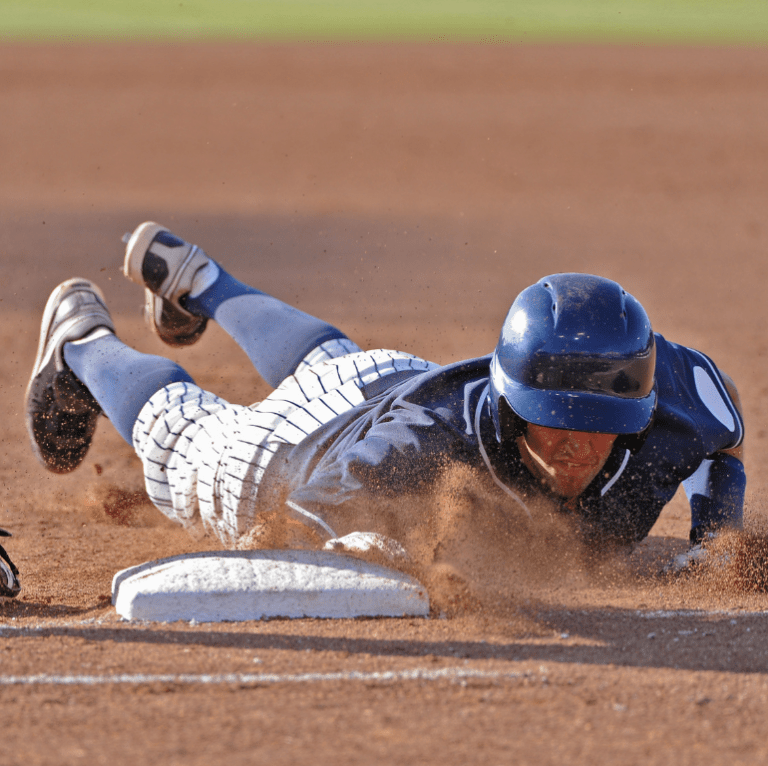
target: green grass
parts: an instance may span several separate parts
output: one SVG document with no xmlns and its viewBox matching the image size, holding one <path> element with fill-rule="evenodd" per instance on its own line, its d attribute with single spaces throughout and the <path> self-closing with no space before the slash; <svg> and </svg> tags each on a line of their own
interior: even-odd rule
<svg viewBox="0 0 768 766">
<path fill-rule="evenodd" d="M 301 41 L 361 40 L 462 40 L 492 42 L 578 41 L 619 42 L 747 43 L 760 45 L 768 41 L 768 0 L 408 0 L 171 0 L 0 0 L 0 39 L 209 38 L 256 38 Z"/>
</svg>

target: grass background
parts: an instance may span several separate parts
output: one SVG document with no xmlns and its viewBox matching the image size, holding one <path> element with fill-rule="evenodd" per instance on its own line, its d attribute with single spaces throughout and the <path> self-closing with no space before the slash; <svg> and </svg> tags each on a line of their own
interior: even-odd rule
<svg viewBox="0 0 768 766">
<path fill-rule="evenodd" d="M 377 40 L 471 41 L 488 43 L 558 41 L 649 43 L 765 44 L 768 40 L 768 0 L 389 0 L 171 0 L 0 0 L 0 39 L 72 40 L 94 38 L 166 38 L 189 39 L 222 38 L 257 38 L 294 41 Z"/>
</svg>

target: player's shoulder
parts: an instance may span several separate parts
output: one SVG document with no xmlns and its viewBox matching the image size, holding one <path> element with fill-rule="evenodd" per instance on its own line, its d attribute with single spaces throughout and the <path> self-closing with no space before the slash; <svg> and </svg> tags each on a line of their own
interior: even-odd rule
<svg viewBox="0 0 768 766">
<path fill-rule="evenodd" d="M 422 374 L 402 386 L 399 393 L 407 399 L 441 400 L 457 398 L 463 399 L 466 394 L 467 386 L 473 389 L 489 379 L 491 354 L 481 357 L 468 359 L 438 367 Z"/>
<path fill-rule="evenodd" d="M 696 379 L 702 380 L 703 373 L 716 385 L 722 385 L 722 375 L 713 360 L 704 353 L 696 349 L 670 341 L 655 332 L 656 350 L 656 373 L 657 381 L 661 386 L 667 378 L 678 385 L 690 380 L 696 385 Z"/>
<path fill-rule="evenodd" d="M 415 377 L 408 385 L 404 386 L 403 390 L 411 390 L 430 388 L 441 388 L 445 389 L 462 388 L 465 383 L 476 380 L 489 378 L 490 370 L 491 354 L 485 356 L 463 360 L 438 366 Z"/>
<path fill-rule="evenodd" d="M 728 391 L 720 371 L 714 361 L 706 354 L 696 349 L 666 340 L 663 336 L 656 334 L 656 348 L 657 352 L 656 375 L 659 409 L 676 410 L 679 415 L 692 419 L 700 425 L 711 420 L 713 427 L 724 428 L 730 433 L 733 444 L 739 443 L 743 436 L 743 422 L 740 414 Z"/>
<path fill-rule="evenodd" d="M 474 412 L 479 400 L 487 389 L 490 373 L 490 364 L 491 356 L 487 355 L 442 366 L 418 375 L 394 388 L 383 403 L 389 410 L 406 410 L 411 413 L 424 412 L 429 419 L 438 420 L 455 428 L 472 433 L 472 429 L 468 422 Z"/>
</svg>

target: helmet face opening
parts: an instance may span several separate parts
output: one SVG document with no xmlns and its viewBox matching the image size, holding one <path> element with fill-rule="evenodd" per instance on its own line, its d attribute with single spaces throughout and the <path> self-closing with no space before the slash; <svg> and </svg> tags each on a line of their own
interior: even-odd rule
<svg viewBox="0 0 768 766">
<path fill-rule="evenodd" d="M 503 435 L 500 418 L 506 404 L 519 419 L 547 427 L 596 433 L 633 434 L 642 432 L 649 424 L 656 405 L 655 378 L 655 341 L 649 320 L 642 306 L 616 283 L 603 278 L 581 274 L 561 274 L 548 277 L 523 291 L 515 301 L 505 321 L 491 364 L 491 406 L 499 438 Z"/>
<path fill-rule="evenodd" d="M 498 439 L 501 444 L 509 445 L 526 434 L 529 423 L 517 415 L 503 396 L 499 399 L 498 412 L 499 420 Z M 641 449 L 649 433 L 653 420 L 652 415 L 644 429 L 639 432 L 620 435 L 614 443 L 614 448 L 627 449 L 634 454 Z"/>
</svg>

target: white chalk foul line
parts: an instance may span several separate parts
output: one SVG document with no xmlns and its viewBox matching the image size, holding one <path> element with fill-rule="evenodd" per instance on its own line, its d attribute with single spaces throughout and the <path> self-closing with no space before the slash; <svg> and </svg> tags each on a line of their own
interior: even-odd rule
<svg viewBox="0 0 768 766">
<path fill-rule="evenodd" d="M 273 684 L 329 682 L 342 681 L 351 682 L 388 683 L 402 681 L 437 681 L 441 680 L 460 681 L 469 679 L 492 680 L 513 680 L 532 676 L 530 672 L 487 671 L 453 667 L 440 669 L 429 669 L 419 668 L 401 671 L 367 672 L 354 671 L 330 673 L 276 674 L 129 674 L 103 675 L 61 675 L 45 674 L 21 676 L 0 676 L 0 686 L 25 685 L 61 685 L 66 686 L 131 685 L 159 683 L 212 685 L 219 684 Z"/>
<path fill-rule="evenodd" d="M 637 616 L 647 619 L 683 617 L 743 617 L 764 617 L 768 616 L 768 611 L 725 610 L 669 610 L 641 611 L 636 611 Z"/>
</svg>

